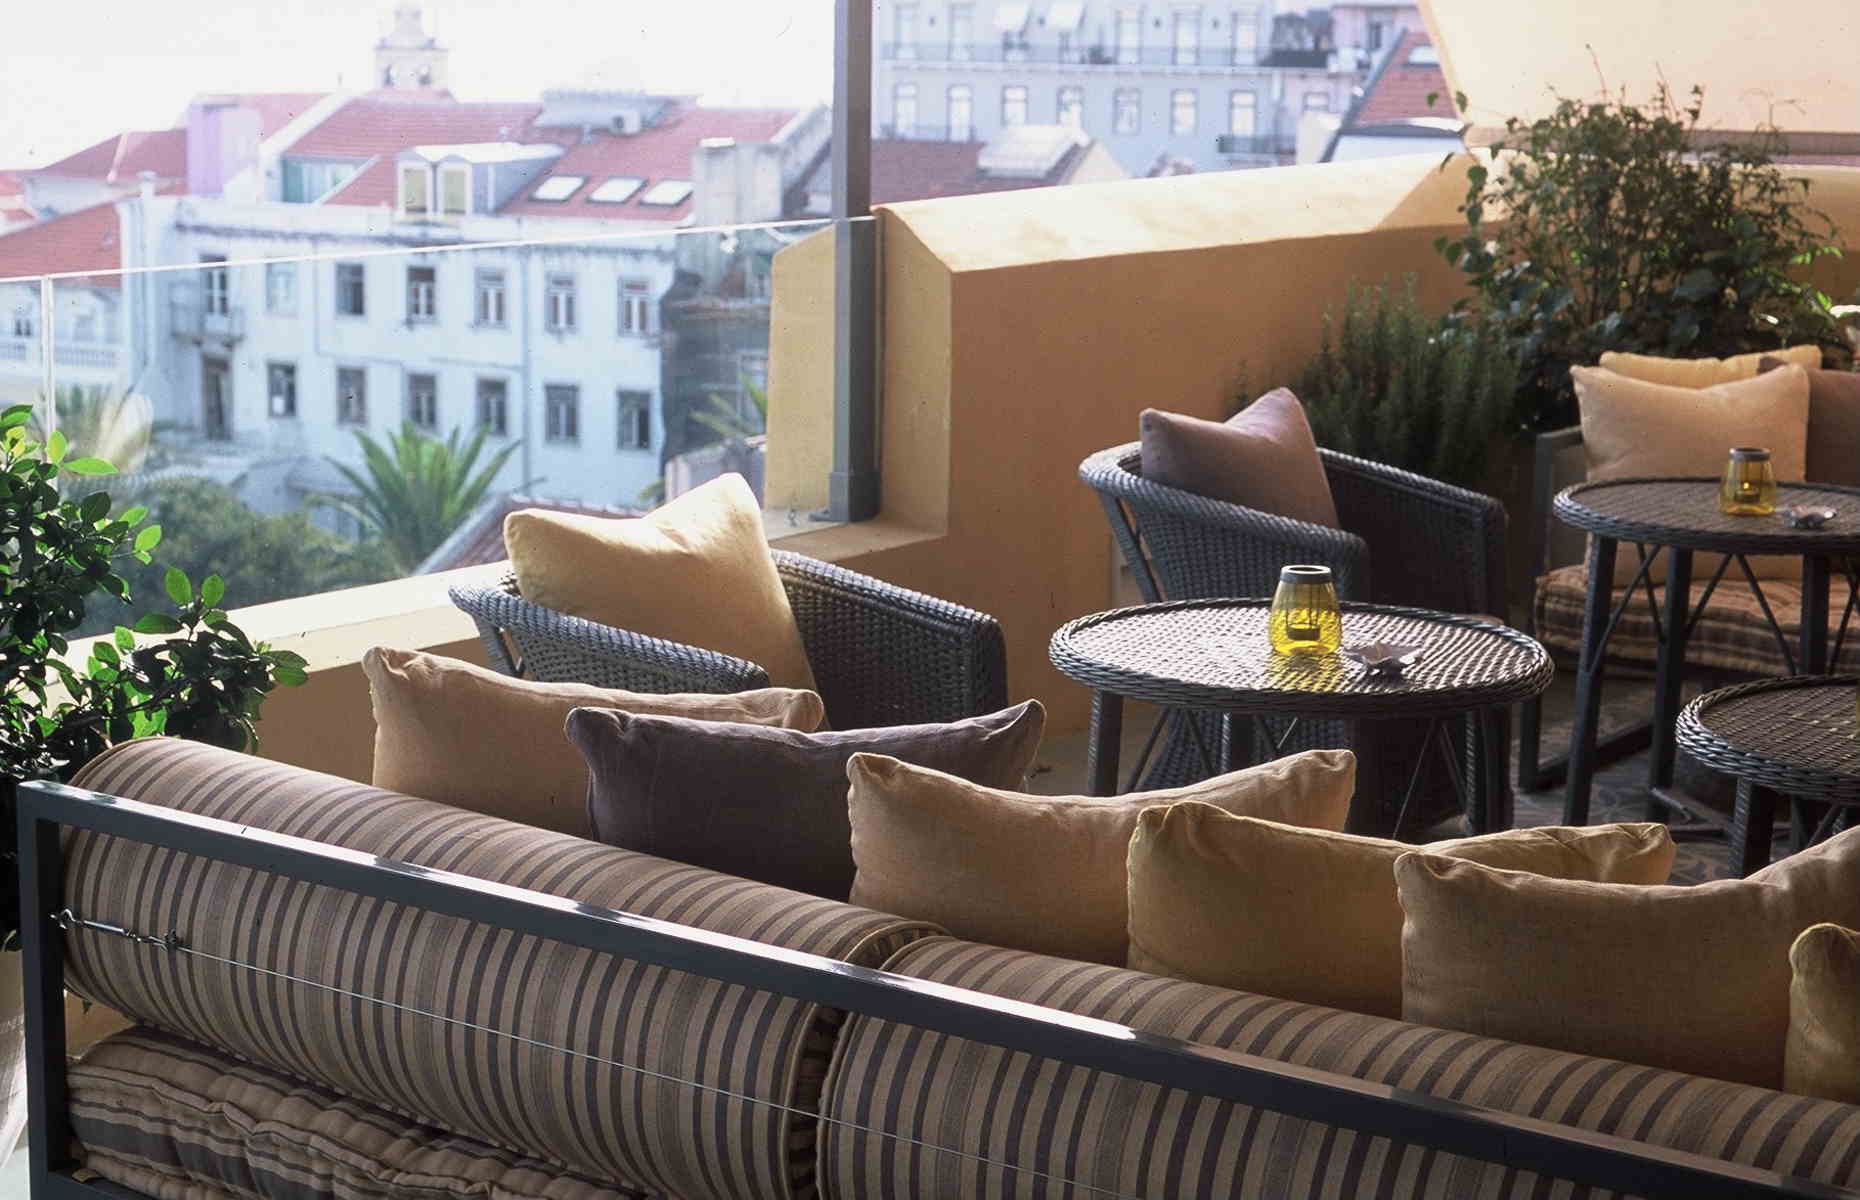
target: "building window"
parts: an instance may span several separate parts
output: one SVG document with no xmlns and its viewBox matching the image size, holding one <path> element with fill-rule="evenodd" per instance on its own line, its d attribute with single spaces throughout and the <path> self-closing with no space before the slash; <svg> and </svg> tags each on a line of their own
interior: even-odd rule
<svg viewBox="0 0 1860 1200">
<path fill-rule="evenodd" d="M 918 119 L 918 88 L 915 82 L 901 82 L 894 85 L 893 108 L 893 135 L 902 139 L 914 136 Z"/>
<path fill-rule="evenodd" d="M 575 442 L 579 440 L 579 388 L 574 385 L 545 385 L 545 439 L 552 442 Z"/>
<path fill-rule="evenodd" d="M 1140 62 L 1141 14 L 1137 9 L 1121 9 L 1116 14 L 1115 58 L 1119 64 L 1136 64 Z"/>
<path fill-rule="evenodd" d="M 274 418 L 294 418 L 297 414 L 296 364 L 272 362 L 267 365 L 269 415 Z"/>
<path fill-rule="evenodd" d="M 898 5 L 895 11 L 895 45 L 896 56 L 900 58 L 916 58 L 918 7 L 917 3 L 903 3 Z"/>
<path fill-rule="evenodd" d="M 1372 20 L 1368 23 L 1367 36 L 1367 50 L 1373 53 L 1380 50 L 1383 46 L 1390 31 L 1389 22 Z"/>
<path fill-rule="evenodd" d="M 402 215 L 408 219 L 419 220 L 427 219 L 431 211 L 429 191 L 431 180 L 430 169 L 424 165 L 403 165 L 400 170 L 400 194 Z"/>
<path fill-rule="evenodd" d="M 23 304 L 15 308 L 12 319 L 12 336 L 20 338 L 28 338 L 36 336 L 35 308 L 28 304 Z"/>
<path fill-rule="evenodd" d="M 1195 133 L 1197 121 L 1197 92 L 1190 89 L 1181 89 L 1173 92 L 1171 108 L 1171 130 L 1173 135 L 1186 135 Z"/>
<path fill-rule="evenodd" d="M 550 332 L 571 332 L 577 327 L 576 281 L 572 274 L 552 274 L 547 277 L 546 286 L 544 322 Z"/>
<path fill-rule="evenodd" d="M 295 316 L 297 311 L 297 263 L 271 263 L 266 266 L 266 287 L 267 309 L 272 315 Z"/>
<path fill-rule="evenodd" d="M 967 142 L 973 140 L 975 135 L 972 86 L 959 83 L 948 88 L 948 111 L 949 139 L 953 142 Z"/>
<path fill-rule="evenodd" d="M 336 267 L 336 288 L 335 303 L 337 315 L 365 316 L 365 280 L 363 263 L 338 263 Z"/>
<path fill-rule="evenodd" d="M 1001 111 L 1001 122 L 1003 126 L 1016 126 L 1026 124 L 1028 119 L 1028 88 L 1023 85 L 1009 85 L 1002 88 Z"/>
<path fill-rule="evenodd" d="M 1199 60 L 1199 38 L 1201 14 L 1199 9 L 1178 9 L 1173 14 L 1173 60 L 1175 65 L 1196 66 Z"/>
<path fill-rule="evenodd" d="M 653 332 L 652 310 L 649 281 L 636 279 L 622 279 L 619 285 L 619 334 L 624 335 L 647 335 Z"/>
<path fill-rule="evenodd" d="M 1113 96 L 1113 130 L 1116 135 L 1134 135 L 1140 132 L 1140 91 L 1136 89 L 1118 89 Z"/>
<path fill-rule="evenodd" d="M 1248 91 L 1235 91 L 1230 94 L 1230 113 L 1229 122 L 1231 134 L 1244 137 L 1254 137 L 1256 132 L 1257 100 L 1255 93 Z"/>
<path fill-rule="evenodd" d="M 316 203 L 346 182 L 356 173 L 357 164 L 345 162 L 322 162 L 286 158 L 282 164 L 282 200 L 288 203 Z"/>
<path fill-rule="evenodd" d="M 1234 65 L 1246 65 L 1254 62 L 1257 53 L 1258 39 L 1258 7 L 1249 6 L 1233 10 L 1230 18 L 1234 53 Z"/>
<path fill-rule="evenodd" d="M 206 314 L 223 316 L 228 314 L 230 307 L 230 278 L 224 255 L 202 255 L 200 259 L 203 266 L 203 306 Z"/>
<path fill-rule="evenodd" d="M 974 4 L 965 3 L 950 6 L 949 16 L 950 58 L 955 61 L 967 61 L 973 56 L 974 30 Z"/>
<path fill-rule="evenodd" d="M 476 381 L 477 427 L 488 436 L 503 437 L 508 436 L 508 382 L 502 379 L 481 378 Z"/>
<path fill-rule="evenodd" d="M 1307 92 L 1303 99 L 1303 108 L 1305 112 L 1322 111 L 1329 111 L 1331 106 L 1330 97 L 1327 93 L 1317 92 Z"/>
<path fill-rule="evenodd" d="M 440 204 L 442 217 L 448 220 L 457 219 L 469 214 L 470 172 L 466 166 L 451 165 L 440 168 Z"/>
<path fill-rule="evenodd" d="M 367 384 L 365 367 L 340 367 L 337 372 L 338 423 L 348 425 L 367 425 Z"/>
<path fill-rule="evenodd" d="M 1056 112 L 1057 123 L 1076 129 L 1083 129 L 1083 89 L 1074 85 L 1058 88 Z"/>
<path fill-rule="evenodd" d="M 618 408 L 618 448 L 624 450 L 649 450 L 651 446 L 651 394 L 647 392 L 622 390 L 617 392 Z"/>
<path fill-rule="evenodd" d="M 428 266 L 410 266 L 407 270 L 407 317 L 410 322 L 429 322 L 436 319 L 436 268 Z"/>
<path fill-rule="evenodd" d="M 506 325 L 506 278 L 504 270 L 480 269 L 476 273 L 476 321 L 478 325 L 500 327 Z"/>
<path fill-rule="evenodd" d="M 415 426 L 426 431 L 436 430 L 438 426 L 437 387 L 435 374 L 411 373 L 406 376 L 406 419 Z"/>
</svg>

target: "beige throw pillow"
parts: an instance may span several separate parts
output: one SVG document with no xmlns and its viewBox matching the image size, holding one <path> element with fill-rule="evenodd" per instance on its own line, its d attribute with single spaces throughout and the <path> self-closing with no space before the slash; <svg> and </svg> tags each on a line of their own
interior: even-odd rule
<svg viewBox="0 0 1860 1200">
<path fill-rule="evenodd" d="M 625 630 L 739 657 L 765 668 L 772 685 L 809 689 L 815 684 L 794 616 L 769 550 L 755 496 L 741 476 L 730 473 L 687 492 L 644 517 L 615 519 L 531 509 L 508 514 L 504 526 L 505 540 L 523 597 L 547 608 Z"/>
<path fill-rule="evenodd" d="M 1860 929 L 1860 831 L 1854 829 L 1742 879 L 1687 886 L 1644 887 L 1550 879 L 1426 853 L 1406 853 L 1396 862 L 1395 875 L 1403 914 L 1403 1019 L 1421 1024 L 1774 1088 L 1783 1085 L 1785 1044 L 1790 1024 L 1791 946 L 1802 929 L 1825 920 Z"/>
<path fill-rule="evenodd" d="M 578 707 L 618 708 L 633 714 L 671 716 L 814 731 L 823 719 L 822 701 L 812 692 L 774 688 L 739 693 L 646 695 L 573 683 L 543 683 L 512 678 L 460 661 L 412 651 L 373 648 L 364 656 L 363 667 L 370 685 L 376 728 L 372 782 L 375 786 L 575 836 L 592 837 L 587 798 L 590 772 L 563 730 L 569 711 Z"/>
<path fill-rule="evenodd" d="M 1669 386 L 1633 379 L 1601 368 L 1571 367 L 1579 404 L 1588 480 L 1651 476 L 1721 476 L 1731 446 L 1768 447 L 1778 481 L 1799 481 L 1804 478 L 1809 404 L 1808 377 L 1802 368 L 1791 365 L 1756 377 L 1699 388 Z M 1797 578 L 1800 559 L 1770 556 L 1751 559 L 1752 570 L 1761 578 Z M 1618 551 L 1615 586 L 1626 586 L 1639 566 L 1631 544 Z M 1716 556 L 1696 556 L 1694 577 L 1716 571 Z M 1656 583 L 1665 579 L 1665 556 L 1660 557 L 1650 575 Z"/>
<path fill-rule="evenodd" d="M 1402 1010 L 1401 912 L 1393 872 L 1396 859 L 1418 847 L 1400 842 L 1290 826 L 1227 813 L 1203 804 L 1183 803 L 1144 811 L 1128 850 L 1129 966 L 1136 970 L 1377 1016 L 1400 1017 Z M 1522 829 L 1431 843 L 1425 852 L 1554 877 L 1642 884 L 1666 883 L 1675 851 L 1665 825 L 1651 823 Z"/>
<path fill-rule="evenodd" d="M 1104 798 L 1039 796 L 988 788 L 879 755 L 859 754 L 848 763 L 853 857 L 856 867 L 851 903 L 937 924 L 957 937 L 1017 949 L 1121 966 L 1125 958 L 1127 917 L 1125 860 L 1131 835 L 1144 808 L 1198 800 L 1229 812 L 1330 829 L 1341 829 L 1354 788 L 1355 758 L 1348 750 L 1309 751 L 1179 788 Z"/>
<path fill-rule="evenodd" d="M 1785 1050 L 1783 1091 L 1860 1105 L 1860 932 L 1822 922 L 1803 931 L 1792 944 L 1789 955 L 1792 974 L 1789 997 L 1789 1025 Z"/>
<path fill-rule="evenodd" d="M 1759 373 L 1761 360 L 1767 357 L 1811 369 L 1821 368 L 1823 360 L 1821 348 L 1812 343 L 1775 350 L 1754 352 L 1730 357 L 1674 358 L 1619 352 L 1606 352 L 1600 356 L 1599 366 L 1623 376 L 1656 384 L 1692 388 L 1701 388 L 1753 377 Z"/>
</svg>

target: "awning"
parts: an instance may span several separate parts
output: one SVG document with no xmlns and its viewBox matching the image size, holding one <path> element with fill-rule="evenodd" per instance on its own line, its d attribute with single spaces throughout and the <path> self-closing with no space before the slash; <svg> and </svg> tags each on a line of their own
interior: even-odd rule
<svg viewBox="0 0 1860 1200">
<path fill-rule="evenodd" d="M 1797 154 L 1860 154 L 1860 70 L 1856 70 L 1854 47 L 1860 43 L 1860 7 L 1851 0 L 1798 0 L 1782 8 L 1736 0 L 1532 0 L 1528 3 L 1493 3 L 1489 0 L 1419 0 L 1451 89 L 1467 96 L 1468 144 L 1482 144 L 1499 135 L 1508 116 L 1530 121 L 1549 112 L 1557 94 L 1582 99 L 1597 97 L 1603 84 L 1637 102 L 1647 99 L 1659 81 L 1668 81 L 1683 106 L 1695 84 L 1704 87 L 1702 126 L 1723 131 L 1752 131 L 1767 122 L 1790 134 L 1790 151 Z"/>
<path fill-rule="evenodd" d="M 1062 33 L 1074 33 L 1082 22 L 1084 10 L 1083 0 L 1056 0 L 1048 10 L 1046 20 L 1047 28 L 1051 31 Z"/>
<path fill-rule="evenodd" d="M 1026 3 L 1004 3 L 998 5 L 995 11 L 994 25 L 996 30 L 1003 33 L 1015 33 L 1024 29 L 1028 22 L 1030 5 Z"/>
</svg>

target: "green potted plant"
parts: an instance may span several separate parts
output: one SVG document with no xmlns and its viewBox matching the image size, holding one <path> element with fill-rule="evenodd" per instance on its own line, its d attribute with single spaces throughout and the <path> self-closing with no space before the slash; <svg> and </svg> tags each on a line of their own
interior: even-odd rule
<svg viewBox="0 0 1860 1200">
<path fill-rule="evenodd" d="M 112 515 L 112 498 L 104 491 L 61 490 L 60 483 L 113 474 L 112 464 L 98 457 L 70 457 L 67 438 L 54 430 L 41 445 L 30 432 L 34 406 L 21 404 L 0 412 L 0 875 L 0 949 L 16 948 L 19 924 L 14 794 L 19 781 L 68 778 L 89 759 L 116 742 L 166 733 L 245 750 L 255 744 L 254 722 L 264 695 L 278 685 L 304 682 L 304 661 L 295 654 L 252 643 L 219 606 L 226 590 L 222 578 L 211 574 L 196 587 L 183 571 L 170 570 L 164 580 L 172 611 L 153 611 L 93 642 L 80 663 L 70 640 L 95 596 L 132 599 L 116 565 L 129 559 L 148 564 L 162 534 L 140 507 Z M 0 1147 L 12 1147 L 22 1119 L 19 956 L 0 952 L 0 1094 Z"/>
</svg>

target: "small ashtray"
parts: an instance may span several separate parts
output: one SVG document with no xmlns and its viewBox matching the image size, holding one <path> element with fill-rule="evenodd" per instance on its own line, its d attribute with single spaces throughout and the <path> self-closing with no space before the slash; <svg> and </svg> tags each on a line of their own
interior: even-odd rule
<svg viewBox="0 0 1860 1200">
<path fill-rule="evenodd" d="M 1777 516 L 1792 528 L 1801 529 L 1821 529 L 1838 514 L 1833 508 L 1805 506 L 1786 506 L 1777 509 Z"/>
<path fill-rule="evenodd" d="M 1361 665 L 1370 677 L 1399 678 L 1406 668 L 1420 660 L 1424 651 L 1424 647 L 1392 643 L 1379 642 L 1342 647 L 1340 654 Z"/>
</svg>

